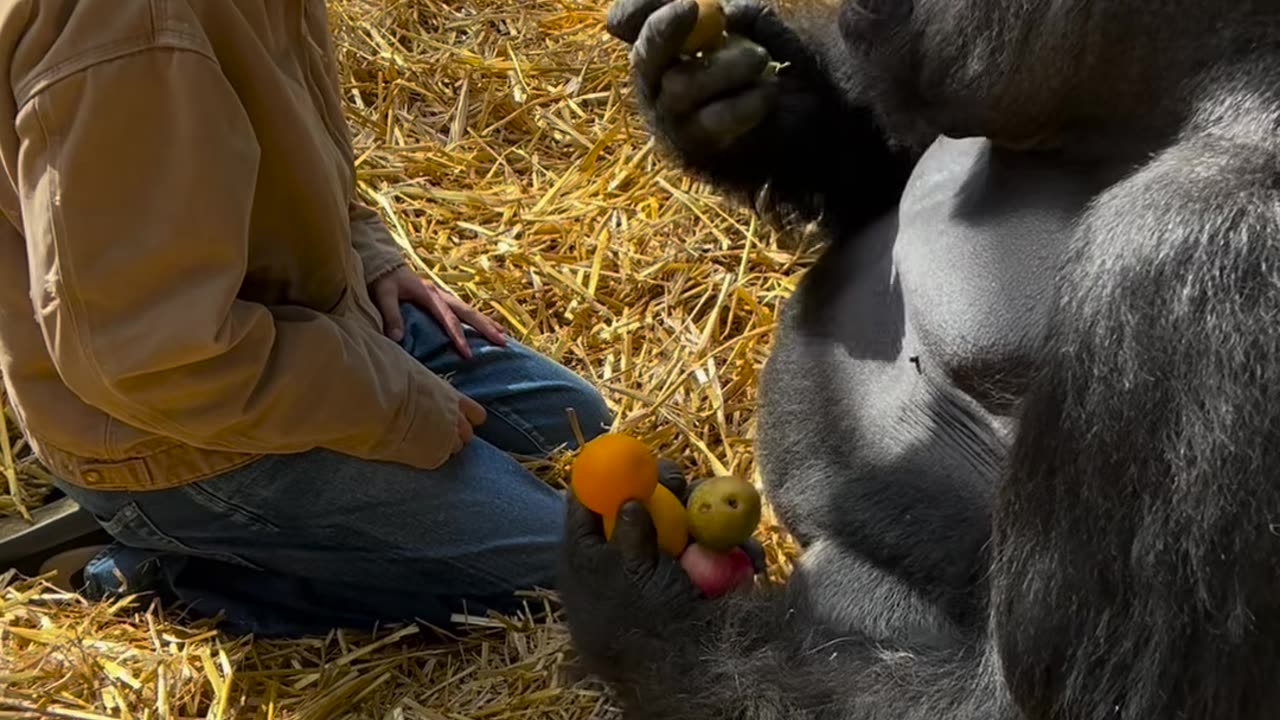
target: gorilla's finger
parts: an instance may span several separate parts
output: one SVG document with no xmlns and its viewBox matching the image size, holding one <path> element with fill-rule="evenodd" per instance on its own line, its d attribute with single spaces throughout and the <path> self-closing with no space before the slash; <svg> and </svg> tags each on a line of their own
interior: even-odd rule
<svg viewBox="0 0 1280 720">
<path fill-rule="evenodd" d="M 734 37 L 725 48 L 707 55 L 701 60 L 683 63 L 672 68 L 663 76 L 656 107 L 660 112 L 681 117 L 715 98 L 746 89 L 757 82 L 770 61 L 770 56 L 764 48 L 749 40 Z"/>
<path fill-rule="evenodd" d="M 657 532 L 647 508 L 639 502 L 633 500 L 624 503 L 618 512 L 617 519 L 610 543 L 619 549 L 628 572 L 634 576 L 645 576 L 653 571 L 657 563 L 659 550 L 657 542 Z"/>
<path fill-rule="evenodd" d="M 566 498 L 566 515 L 564 535 L 567 541 L 574 544 L 583 545 L 601 544 L 603 540 L 603 521 L 600 516 L 584 506 L 569 491 Z"/>
<path fill-rule="evenodd" d="M 689 127 L 691 138 L 713 147 L 722 148 L 737 140 L 741 136 L 758 125 L 767 115 L 771 108 L 776 89 L 773 83 L 767 81 L 744 93 L 707 105 L 695 113 Z"/>
<path fill-rule="evenodd" d="M 725 15 L 726 29 L 728 33 L 739 35 L 756 40 L 756 27 L 763 15 L 767 12 L 767 8 L 757 0 L 728 1 L 722 5 Z"/>
<path fill-rule="evenodd" d="M 635 43 L 646 21 L 654 11 L 673 0 L 616 0 L 609 7 L 606 17 L 606 28 L 608 33 L 617 39 L 629 44 Z"/>
<path fill-rule="evenodd" d="M 662 78 L 663 73 L 679 58 L 681 46 L 696 23 L 698 9 L 693 0 L 675 0 L 655 11 L 644 24 L 633 47 L 631 59 L 633 70 L 646 92 L 652 97 Z"/>
<path fill-rule="evenodd" d="M 738 2 L 731 2 L 725 5 L 726 27 L 729 34 L 745 37 L 764 47 L 778 62 L 792 62 L 806 51 L 798 36 L 778 15 L 775 10 L 756 0 L 743 0 Z"/>
<path fill-rule="evenodd" d="M 756 575 L 762 574 L 767 571 L 767 558 L 762 544 L 754 537 L 750 537 L 741 547 L 751 560 Z"/>
<path fill-rule="evenodd" d="M 688 489 L 686 480 L 680 466 L 669 458 L 658 458 L 658 474 L 659 482 L 664 486 L 678 499 L 684 503 Z"/>
</svg>

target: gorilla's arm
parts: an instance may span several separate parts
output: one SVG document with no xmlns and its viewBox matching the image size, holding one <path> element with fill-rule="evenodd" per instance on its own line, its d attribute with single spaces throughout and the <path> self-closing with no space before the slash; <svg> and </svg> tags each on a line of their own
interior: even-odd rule
<svg viewBox="0 0 1280 720">
<path fill-rule="evenodd" d="M 640 106 L 661 148 L 685 170 L 710 181 L 745 203 L 789 210 L 809 218 L 820 218 L 844 234 L 891 209 L 897 202 L 920 152 L 892 145 L 875 118 L 858 69 L 853 67 L 836 31 L 834 14 L 827 12 L 791 26 L 758 0 L 736 0 L 725 5 L 731 39 L 729 46 L 700 59 L 678 60 L 678 48 L 697 14 L 691 0 L 675 0 L 646 15 L 654 0 L 621 0 L 610 8 L 609 25 L 612 34 L 634 44 L 632 60 Z M 784 64 L 776 71 L 765 64 L 770 61 Z"/>
<path fill-rule="evenodd" d="M 747 719 L 934 720 L 1009 717 L 992 665 L 982 655 L 959 646 L 943 649 L 874 642 L 857 628 L 828 626 L 803 589 L 810 583 L 793 580 L 785 587 L 742 592 L 712 601 L 699 598 L 679 564 L 657 551 L 651 522 L 643 507 L 634 502 L 623 508 L 611 543 L 600 537 L 599 518 L 570 498 L 565 557 L 559 585 L 575 647 L 588 671 L 611 684 L 630 719 L 697 720 Z"/>
<path fill-rule="evenodd" d="M 1254 74 L 1257 83 L 1213 98 L 1185 138 L 1099 198 L 1080 226 L 1078 255 L 1065 282 L 1043 375 L 1026 402 L 1010 476 L 997 499 L 993 607 L 998 646 L 1013 694 L 1028 717 L 1261 719 L 1274 716 L 1280 694 L 1274 675 L 1280 664 L 1280 489 L 1280 327 L 1280 157 L 1274 135 L 1280 115 L 1273 71 Z"/>
</svg>

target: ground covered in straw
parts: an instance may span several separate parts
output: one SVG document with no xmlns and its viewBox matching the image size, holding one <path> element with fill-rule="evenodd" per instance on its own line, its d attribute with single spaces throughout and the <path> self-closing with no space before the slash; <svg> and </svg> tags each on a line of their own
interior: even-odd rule
<svg viewBox="0 0 1280 720">
<path fill-rule="evenodd" d="M 361 194 L 384 213 L 394 233 L 430 277 L 505 322 L 512 334 L 567 364 L 599 385 L 619 413 L 619 429 L 641 435 L 697 473 L 753 473 L 751 434 L 756 375 L 767 353 L 780 302 L 790 293 L 808 258 L 787 251 L 750 216 L 657 158 L 628 98 L 625 49 L 603 33 L 604 0 L 457 0 L 331 0 L 330 7 L 359 155 Z M 342 634 L 291 642 L 238 640 L 146 604 L 93 605 L 36 580 L 0 575 L 0 717 L 121 718 L 595 718 L 611 714 L 599 689 L 569 673 L 572 657 L 560 626 L 521 618 L 478 621 L 474 631 L 439 643 L 414 628 L 361 637 Z M 0 515 L 20 515 L 42 503 L 49 478 L 27 454 L 9 414 L 1 439 Z M 776 573 L 785 573 L 788 547 L 767 516 L 762 532 Z M 553 484 L 563 478 L 563 461 L 540 469 Z M 531 606 L 552 602 L 548 597 L 530 597 Z"/>
</svg>

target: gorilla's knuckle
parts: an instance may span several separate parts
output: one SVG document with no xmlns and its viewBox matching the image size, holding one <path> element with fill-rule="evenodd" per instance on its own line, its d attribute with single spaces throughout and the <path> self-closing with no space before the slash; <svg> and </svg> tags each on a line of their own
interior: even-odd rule
<svg viewBox="0 0 1280 720">
<path fill-rule="evenodd" d="M 740 45 L 740 51 L 745 61 L 755 68 L 763 68 L 772 59 L 769 52 L 762 44 L 748 40 Z"/>
</svg>

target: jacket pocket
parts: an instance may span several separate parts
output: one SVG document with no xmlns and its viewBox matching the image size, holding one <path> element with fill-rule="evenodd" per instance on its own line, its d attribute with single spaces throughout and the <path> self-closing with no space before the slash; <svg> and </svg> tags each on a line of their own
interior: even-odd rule
<svg viewBox="0 0 1280 720">
<path fill-rule="evenodd" d="M 262 570 L 261 567 L 237 554 L 221 550 L 202 550 L 194 548 L 177 538 L 159 529 L 136 502 L 129 501 L 108 518 L 99 520 L 104 530 L 119 542 L 134 548 L 203 558 L 241 566 L 255 570 Z"/>
</svg>

